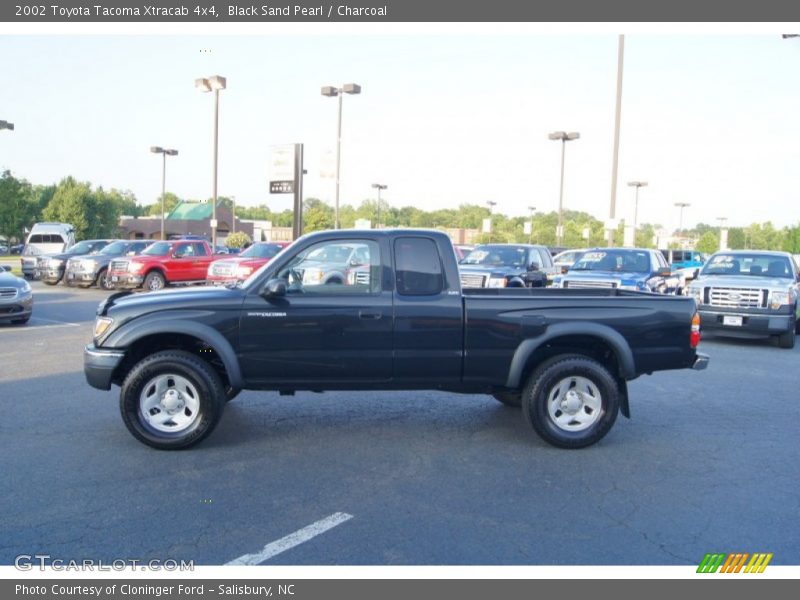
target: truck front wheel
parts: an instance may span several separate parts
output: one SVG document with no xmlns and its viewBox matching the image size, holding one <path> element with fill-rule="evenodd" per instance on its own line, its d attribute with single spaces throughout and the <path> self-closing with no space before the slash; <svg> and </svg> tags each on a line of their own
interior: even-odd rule
<svg viewBox="0 0 800 600">
<path fill-rule="evenodd" d="M 144 288 L 148 291 L 157 291 L 162 289 L 166 286 L 166 281 L 164 277 L 159 271 L 153 271 L 148 273 L 144 280 Z"/>
<path fill-rule="evenodd" d="M 120 407 L 123 420 L 130 433 L 141 442 L 158 449 L 183 449 L 198 443 L 211 433 L 221 417 L 226 399 L 226 389 L 212 366 L 187 351 L 169 350 L 156 353 L 141 360 L 131 369 L 122 386 L 120 396 Z"/>
<path fill-rule="evenodd" d="M 543 362 L 530 376 L 522 394 L 523 415 L 540 437 L 549 443 L 560 448 L 575 449 L 589 446 L 603 438 L 613 426 L 619 412 L 620 394 L 617 383 L 607 368 L 597 361 L 582 355 L 560 355 Z"/>
</svg>

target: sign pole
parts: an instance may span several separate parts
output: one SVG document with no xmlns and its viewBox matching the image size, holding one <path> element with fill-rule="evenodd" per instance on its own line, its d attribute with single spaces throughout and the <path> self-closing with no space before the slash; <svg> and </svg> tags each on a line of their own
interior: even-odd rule
<svg viewBox="0 0 800 600">
<path fill-rule="evenodd" d="M 303 181 L 304 167 L 303 144 L 295 144 L 294 161 L 294 201 L 293 224 L 293 239 L 297 239 L 302 236 L 303 228 Z"/>
</svg>

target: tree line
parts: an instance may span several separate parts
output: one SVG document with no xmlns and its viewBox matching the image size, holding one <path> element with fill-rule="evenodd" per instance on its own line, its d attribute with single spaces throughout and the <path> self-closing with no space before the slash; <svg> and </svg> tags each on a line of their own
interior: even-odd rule
<svg viewBox="0 0 800 600">
<path fill-rule="evenodd" d="M 161 215 L 161 199 L 149 205 L 141 205 L 131 191 L 113 189 L 107 190 L 67 176 L 55 185 L 34 185 L 5 171 L 0 176 L 0 236 L 8 240 L 23 240 L 27 229 L 39 221 L 67 222 L 74 225 L 77 239 L 118 237 L 120 216 Z M 528 233 L 523 232 L 529 217 L 512 217 L 496 213 L 490 215 L 488 207 L 472 204 L 461 204 L 456 208 L 425 210 L 411 206 L 395 207 L 383 200 L 365 199 L 359 205 L 340 204 L 339 217 L 341 228 L 353 228 L 357 220 L 366 219 L 375 227 L 402 227 L 482 229 L 483 221 L 491 216 L 491 233 L 480 233 L 477 242 L 530 242 L 552 246 L 556 245 L 557 212 L 534 213 L 532 230 Z M 769 249 L 800 253 L 800 224 L 790 227 L 777 228 L 768 222 L 728 228 L 728 247 L 735 249 Z M 565 211 L 563 245 L 568 247 L 606 246 L 604 222 L 585 212 Z M 334 208 L 316 197 L 304 200 L 304 232 L 334 228 Z M 236 206 L 237 218 L 270 221 L 277 227 L 292 227 L 292 210 L 272 211 L 266 203 L 255 206 Z M 720 227 L 701 223 L 692 228 L 681 231 L 679 237 L 695 240 L 694 248 L 704 252 L 715 252 L 719 247 Z M 662 228 L 659 224 L 640 224 L 636 236 L 636 246 L 654 248 L 656 232 Z M 169 191 L 164 197 L 164 208 L 169 213 L 182 199 Z M 623 222 L 614 233 L 614 245 L 623 245 Z M 218 204 L 231 207 L 232 198 L 221 196 Z"/>
</svg>

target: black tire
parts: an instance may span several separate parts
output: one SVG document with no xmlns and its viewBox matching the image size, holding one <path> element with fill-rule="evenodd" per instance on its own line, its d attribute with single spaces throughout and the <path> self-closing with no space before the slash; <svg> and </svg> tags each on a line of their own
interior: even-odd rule
<svg viewBox="0 0 800 600">
<path fill-rule="evenodd" d="M 517 408 L 521 407 L 522 401 L 522 397 L 521 393 L 517 392 L 500 392 L 492 394 L 492 395 L 497 401 L 507 406 Z"/>
<path fill-rule="evenodd" d="M 100 270 L 96 279 L 96 284 L 98 288 L 103 290 L 110 291 L 114 289 L 113 283 L 111 282 L 110 277 L 108 273 L 108 268 Z"/>
<path fill-rule="evenodd" d="M 158 271 L 152 271 L 144 278 L 143 286 L 146 291 L 158 291 L 166 287 L 166 280 L 162 273 Z"/>
<path fill-rule="evenodd" d="M 778 346 L 783 349 L 793 349 L 795 345 L 796 337 L 796 326 L 783 334 L 777 335 L 778 342 Z"/>
<path fill-rule="evenodd" d="M 240 388 L 236 388 L 231 386 L 226 386 L 225 389 L 226 402 L 230 402 L 238 396 L 242 390 Z"/>
<path fill-rule="evenodd" d="M 562 448 L 575 449 L 587 447 L 601 440 L 610 430 L 616 421 L 620 403 L 620 392 L 617 382 L 605 366 L 593 359 L 580 355 L 566 354 L 551 358 L 541 364 L 529 377 L 522 395 L 522 407 L 524 416 L 541 438 L 552 445 Z M 564 401 L 573 402 L 572 410 L 564 410 L 554 406 L 552 415 L 550 404 L 555 405 L 559 387 L 566 384 Z M 599 406 L 591 408 L 585 399 L 591 399 Z M 563 416 L 565 422 L 556 422 Z"/>
<path fill-rule="evenodd" d="M 62 279 L 59 279 L 55 281 L 46 280 L 42 280 L 42 281 L 45 285 L 54 286 L 58 284 L 61 280 Z"/>
<path fill-rule="evenodd" d="M 30 320 L 31 316 L 32 315 L 28 315 L 28 316 L 21 318 L 12 320 L 11 323 L 14 324 L 21 325 L 25 324 Z"/>
<path fill-rule="evenodd" d="M 178 350 L 166 350 L 144 358 L 133 367 L 126 377 L 120 392 L 120 409 L 124 423 L 134 437 L 145 444 L 158 449 L 171 450 L 188 448 L 200 442 L 212 432 L 222 415 L 226 396 L 225 387 L 213 367 L 193 354 Z M 186 428 L 175 431 L 160 431 L 148 422 L 141 408 L 141 401 L 149 386 L 155 387 L 157 378 L 162 377 L 169 379 L 170 375 L 189 381 L 197 395 L 191 397 L 197 403 L 197 411 L 187 416 L 184 410 L 178 410 L 176 416 L 193 419 Z M 150 415 L 158 416 L 161 412 L 161 405 L 154 409 L 159 411 Z M 165 398 L 162 393 L 162 405 Z"/>
</svg>

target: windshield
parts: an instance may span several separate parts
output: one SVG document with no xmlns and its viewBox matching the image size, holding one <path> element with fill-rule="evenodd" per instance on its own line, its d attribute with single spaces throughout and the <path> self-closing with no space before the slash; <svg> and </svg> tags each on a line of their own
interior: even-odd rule
<svg viewBox="0 0 800 600">
<path fill-rule="evenodd" d="M 110 244 L 104 247 L 100 252 L 100 254 L 109 255 L 118 255 L 124 253 L 128 245 L 128 242 L 121 241 L 117 241 Z"/>
<path fill-rule="evenodd" d="M 165 242 L 158 242 L 151 245 L 145 250 L 141 253 L 142 255 L 161 256 L 166 256 L 171 251 L 172 244 Z"/>
<path fill-rule="evenodd" d="M 711 257 L 701 271 L 701 275 L 729 275 L 786 278 L 793 278 L 793 272 L 788 257 L 777 255 L 737 253 L 721 253 Z"/>
<path fill-rule="evenodd" d="M 69 250 L 70 254 L 82 255 L 94 253 L 98 252 L 101 249 L 106 246 L 107 242 L 103 241 L 82 241 L 73 246 Z"/>
<path fill-rule="evenodd" d="M 569 271 L 608 271 L 631 272 L 650 272 L 650 260 L 647 252 L 631 250 L 605 250 L 601 251 L 590 251 L 583 254 Z"/>
<path fill-rule="evenodd" d="M 282 246 L 278 244 L 264 243 L 266 244 L 256 244 L 248 248 L 239 254 L 238 256 L 250 258 L 272 258 L 282 250 Z"/>
<path fill-rule="evenodd" d="M 479 246 L 468 254 L 460 263 L 464 265 L 480 265 L 496 267 L 510 266 L 517 267 L 522 267 L 526 266 L 527 249 L 523 247 L 505 246 Z"/>
</svg>

